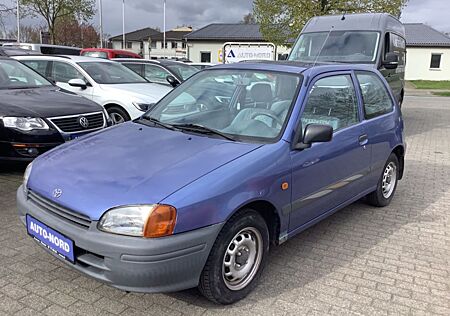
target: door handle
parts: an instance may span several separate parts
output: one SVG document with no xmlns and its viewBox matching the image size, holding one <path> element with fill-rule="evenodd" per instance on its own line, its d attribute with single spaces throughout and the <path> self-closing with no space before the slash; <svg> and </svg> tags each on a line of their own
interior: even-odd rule
<svg viewBox="0 0 450 316">
<path fill-rule="evenodd" d="M 364 134 L 358 137 L 360 138 L 358 139 L 360 144 L 361 145 L 363 146 L 367 144 L 368 142 L 368 135 L 366 134 Z"/>
</svg>

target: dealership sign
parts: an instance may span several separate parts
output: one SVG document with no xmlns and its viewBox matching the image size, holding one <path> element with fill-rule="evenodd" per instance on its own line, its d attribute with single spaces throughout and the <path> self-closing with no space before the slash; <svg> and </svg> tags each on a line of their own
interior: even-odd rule
<svg viewBox="0 0 450 316">
<path fill-rule="evenodd" d="M 268 43 L 225 43 L 222 52 L 224 57 L 223 60 L 224 63 L 234 63 L 247 60 L 275 60 L 276 53 L 276 49 L 274 44 Z"/>
</svg>

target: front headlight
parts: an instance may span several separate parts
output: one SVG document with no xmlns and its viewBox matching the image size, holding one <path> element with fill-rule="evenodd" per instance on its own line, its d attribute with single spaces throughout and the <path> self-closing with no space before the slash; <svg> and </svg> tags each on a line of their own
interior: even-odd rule
<svg viewBox="0 0 450 316">
<path fill-rule="evenodd" d="M 151 109 L 156 104 L 154 103 L 145 103 L 133 102 L 133 105 L 139 110 L 145 112 Z"/>
<path fill-rule="evenodd" d="M 167 236 L 173 234 L 176 221 L 176 210 L 173 206 L 153 204 L 155 205 L 128 206 L 120 207 L 109 210 L 103 215 L 98 224 L 98 229 L 105 232 L 116 234 L 141 237 L 152 238 Z"/>
<path fill-rule="evenodd" d="M 49 130 L 49 126 L 47 124 L 44 120 L 40 118 L 24 117 L 4 117 L 2 118 L 4 126 L 4 127 L 9 128 L 14 128 L 22 131 L 41 130 Z"/>
<path fill-rule="evenodd" d="M 31 173 L 32 167 L 32 163 L 29 163 L 24 173 L 23 180 L 23 188 L 25 193 L 27 193 L 28 187 L 27 189 L 28 184 L 28 180 Z"/>
</svg>

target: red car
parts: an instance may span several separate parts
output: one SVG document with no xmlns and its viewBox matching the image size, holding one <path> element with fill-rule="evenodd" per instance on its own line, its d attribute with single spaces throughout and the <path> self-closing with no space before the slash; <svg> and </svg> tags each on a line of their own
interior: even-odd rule
<svg viewBox="0 0 450 316">
<path fill-rule="evenodd" d="M 98 48 L 87 48 L 82 50 L 80 54 L 81 56 L 94 57 L 102 58 L 106 59 L 121 58 L 134 58 L 143 59 L 141 58 L 143 57 L 138 54 L 132 52 L 121 50 L 112 49 Z"/>
</svg>

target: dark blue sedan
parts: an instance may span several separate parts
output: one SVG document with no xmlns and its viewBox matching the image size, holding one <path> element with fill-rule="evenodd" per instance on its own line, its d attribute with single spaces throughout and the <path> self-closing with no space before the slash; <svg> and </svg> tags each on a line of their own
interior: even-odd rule
<svg viewBox="0 0 450 316">
<path fill-rule="evenodd" d="M 393 199 L 397 183 L 403 176 L 405 148 L 401 112 L 386 82 L 377 70 L 357 65 L 319 65 L 314 67 L 290 62 L 282 63 L 256 62 L 218 66 L 198 73 L 175 89 L 140 118 L 79 139 L 42 155 L 27 168 L 23 184 L 17 192 L 19 215 L 29 234 L 51 253 L 85 274 L 123 290 L 142 292 L 165 292 L 197 287 L 209 300 L 226 305 L 242 299 L 254 288 L 267 261 L 269 248 L 283 242 L 340 209 L 364 197 L 374 206 L 387 206 Z"/>
</svg>

